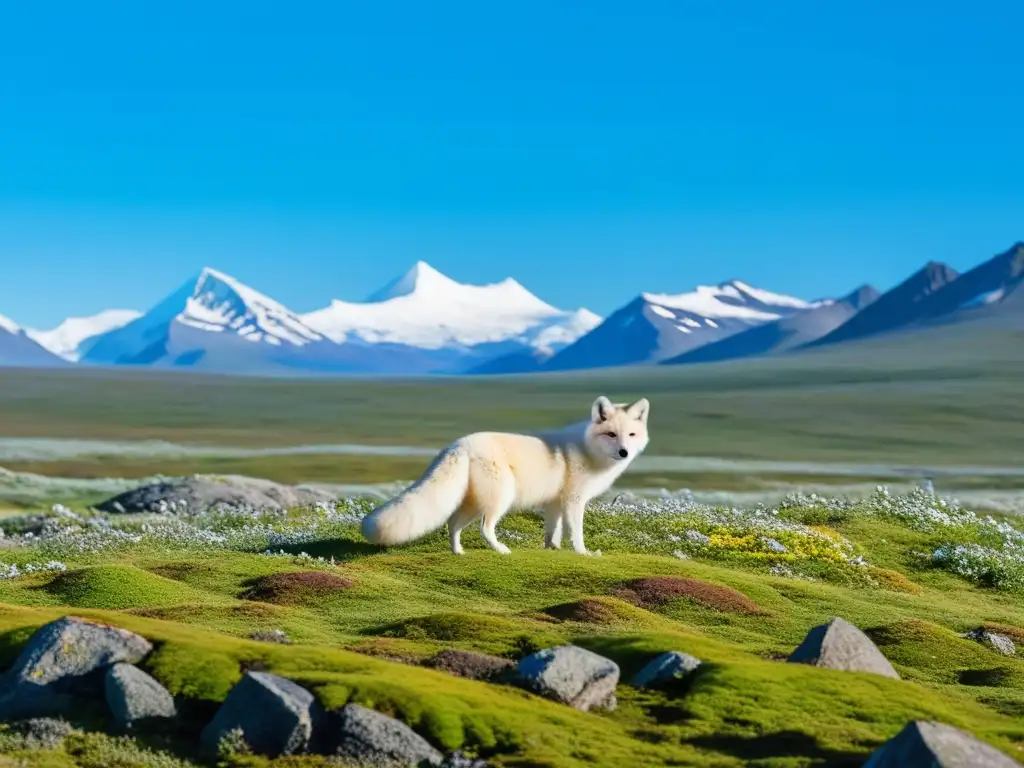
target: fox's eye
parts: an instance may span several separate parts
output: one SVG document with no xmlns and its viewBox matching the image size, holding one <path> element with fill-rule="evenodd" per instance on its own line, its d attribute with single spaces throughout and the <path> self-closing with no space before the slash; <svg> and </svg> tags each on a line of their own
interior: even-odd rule
<svg viewBox="0 0 1024 768">
<path fill-rule="evenodd" d="M 605 434 L 609 437 L 614 438 L 616 437 L 616 433 L 614 432 L 609 432 Z"/>
<path fill-rule="evenodd" d="M 629 433 L 630 438 L 635 436 L 635 433 Z"/>
</svg>

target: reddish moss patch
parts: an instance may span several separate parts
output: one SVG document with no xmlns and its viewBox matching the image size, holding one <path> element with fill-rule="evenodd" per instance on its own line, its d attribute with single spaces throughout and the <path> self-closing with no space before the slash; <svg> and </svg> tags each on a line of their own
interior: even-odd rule
<svg viewBox="0 0 1024 768">
<path fill-rule="evenodd" d="M 312 598 L 320 597 L 350 588 L 354 584 L 350 579 L 322 571 L 309 571 L 305 572 L 288 572 L 271 574 L 257 579 L 249 583 L 248 588 L 239 596 L 243 599 L 285 604 L 303 602 Z"/>
<path fill-rule="evenodd" d="M 152 573 L 167 578 L 178 581 L 187 581 L 188 577 L 198 572 L 201 572 L 201 568 L 195 563 L 172 563 L 164 565 L 156 566 L 147 569 Z"/>
<path fill-rule="evenodd" d="M 476 680 L 490 681 L 498 678 L 512 668 L 513 663 L 506 659 L 479 653 L 454 649 L 447 649 L 441 651 L 425 662 L 426 666 L 460 677 Z"/>
<path fill-rule="evenodd" d="M 649 610 L 661 607 L 674 600 L 685 599 L 720 612 L 752 614 L 762 612 L 759 606 L 744 594 L 733 589 L 695 579 L 667 576 L 656 576 L 632 580 L 622 585 L 616 590 L 615 595 L 625 601 Z"/>
<path fill-rule="evenodd" d="M 550 616 L 563 621 L 573 621 L 598 624 L 607 624 L 614 623 L 618 617 L 614 609 L 610 606 L 598 599 L 592 598 L 584 598 L 577 601 L 557 605 L 544 609 L 544 613 Z"/>
</svg>

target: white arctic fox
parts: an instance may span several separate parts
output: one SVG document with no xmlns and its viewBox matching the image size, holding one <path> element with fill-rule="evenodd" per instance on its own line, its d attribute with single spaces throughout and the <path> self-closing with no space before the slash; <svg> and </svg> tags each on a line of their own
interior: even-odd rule
<svg viewBox="0 0 1024 768">
<path fill-rule="evenodd" d="M 480 517 L 482 537 L 497 553 L 508 554 L 510 549 L 498 541 L 494 530 L 499 521 L 510 509 L 542 508 L 545 521 L 545 545 L 550 548 L 560 548 L 563 519 L 575 551 L 586 555 L 582 523 L 586 502 L 606 491 L 648 444 L 649 400 L 642 399 L 630 405 L 612 403 L 603 395 L 593 403 L 590 419 L 556 431 L 527 434 L 483 432 L 466 435 L 442 450 L 419 480 L 395 498 L 374 510 L 362 521 L 362 535 L 374 544 L 392 545 L 414 541 L 448 522 L 452 552 L 462 555 L 461 530 Z"/>
</svg>

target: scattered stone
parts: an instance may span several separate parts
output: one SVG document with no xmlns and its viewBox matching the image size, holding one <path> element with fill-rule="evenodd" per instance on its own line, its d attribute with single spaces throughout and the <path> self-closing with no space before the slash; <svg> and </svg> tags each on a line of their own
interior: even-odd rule
<svg viewBox="0 0 1024 768">
<path fill-rule="evenodd" d="M 873 753 L 863 768 L 1021 768 L 1020 764 L 989 745 L 978 740 L 968 733 L 938 722 L 918 721 L 910 723 L 898 734 Z"/>
<path fill-rule="evenodd" d="M 484 760 L 479 758 L 475 759 L 467 757 L 460 752 L 456 751 L 444 757 L 444 758 L 439 768 L 490 768 L 489 764 Z"/>
<path fill-rule="evenodd" d="M 777 553 L 785 553 L 789 551 L 782 543 L 773 538 L 768 537 L 764 537 L 763 541 L 770 551 Z"/>
<path fill-rule="evenodd" d="M 539 651 L 521 660 L 516 670 L 523 685 L 538 694 L 569 705 L 582 711 L 598 708 L 612 709 L 616 706 L 615 689 L 619 679 L 620 671 L 618 665 L 612 661 L 592 652 L 573 645 L 565 645 Z"/>
<path fill-rule="evenodd" d="M 673 651 L 664 653 L 655 658 L 633 677 L 631 684 L 636 687 L 659 687 L 684 678 L 696 670 L 702 663 L 700 659 L 686 653 Z"/>
<path fill-rule="evenodd" d="M 217 476 L 197 475 L 151 483 L 120 494 L 97 505 L 101 511 L 120 513 L 167 512 L 173 509 L 188 509 L 203 511 L 220 505 L 265 510 L 284 510 L 293 507 L 334 500 L 330 493 L 320 490 L 279 484 L 268 480 L 237 475 Z"/>
<path fill-rule="evenodd" d="M 686 538 L 691 542 L 701 546 L 708 545 L 710 542 L 710 537 L 700 531 L 692 530 L 687 530 L 685 533 Z"/>
<path fill-rule="evenodd" d="M 789 663 L 803 663 L 825 668 L 849 671 L 873 673 L 899 680 L 899 675 L 874 643 L 859 629 L 837 616 L 826 624 L 815 627 L 809 632 L 804 640 L 788 659 Z"/>
<path fill-rule="evenodd" d="M 1016 655 L 1016 645 L 1012 638 L 1004 634 L 993 632 L 983 627 L 979 627 L 960 636 L 975 641 L 1005 656 L 1012 656 Z"/>
<path fill-rule="evenodd" d="M 279 629 L 261 630 L 253 632 L 249 635 L 249 639 L 264 642 L 283 644 L 288 645 L 292 644 L 292 641 L 284 631 Z"/>
<path fill-rule="evenodd" d="M 405 724 L 393 718 L 356 704 L 348 704 L 342 708 L 329 714 L 325 734 L 328 754 L 343 756 L 358 762 L 371 765 L 440 766 L 444 763 L 442 754 Z"/>
<path fill-rule="evenodd" d="M 143 721 L 151 719 L 173 718 L 177 714 L 173 698 L 166 688 L 149 675 L 131 664 L 120 663 L 109 667 L 105 679 L 106 701 L 117 724 L 123 728 L 131 728 Z"/>
<path fill-rule="evenodd" d="M 426 666 L 460 677 L 476 680 L 491 681 L 498 679 L 514 667 L 514 663 L 510 660 L 475 652 L 452 649 L 446 649 L 437 653 L 426 662 Z"/>
<path fill-rule="evenodd" d="M 266 672 L 247 672 L 231 690 L 212 721 L 204 730 L 201 737 L 202 747 L 209 754 L 216 754 L 221 739 L 235 729 L 240 729 L 245 742 L 254 753 L 270 757 L 297 754 L 307 751 L 312 738 L 315 724 L 320 717 L 319 706 L 311 693 L 290 680 Z"/>
<path fill-rule="evenodd" d="M 40 628 L 31 637 L 6 676 L 6 691 L 0 697 L 0 717 L 7 719 L 65 714 L 76 706 L 75 697 L 100 698 L 103 688 L 102 671 L 111 665 L 121 662 L 137 663 L 153 649 L 146 639 L 125 630 L 74 617 L 64 617 Z"/>
<path fill-rule="evenodd" d="M 9 732 L 16 734 L 22 738 L 26 749 L 55 749 L 60 746 L 65 738 L 75 730 L 65 719 L 45 718 L 32 718 L 12 723 L 9 727 Z"/>
</svg>

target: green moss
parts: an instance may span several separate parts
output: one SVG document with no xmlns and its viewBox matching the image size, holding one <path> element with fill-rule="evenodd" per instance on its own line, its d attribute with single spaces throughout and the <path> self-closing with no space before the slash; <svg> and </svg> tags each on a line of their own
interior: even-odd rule
<svg viewBox="0 0 1024 768">
<path fill-rule="evenodd" d="M 115 609 L 170 606 L 185 603 L 201 603 L 216 599 L 213 595 L 129 565 L 103 565 L 69 571 L 61 574 L 44 586 L 44 590 L 65 605 L 88 608 L 110 608 Z"/>
<path fill-rule="evenodd" d="M 480 753 L 499 766 L 723 765 L 799 766 L 861 763 L 869 752 L 915 717 L 929 717 L 964 728 L 1011 752 L 1024 743 L 1024 664 L 957 635 L 973 627 L 1024 628 L 1024 608 L 1018 596 L 979 587 L 934 568 L 913 553 L 928 550 L 930 537 L 889 522 L 850 517 L 832 521 L 877 570 L 821 563 L 798 579 L 771 575 L 764 564 L 742 560 L 682 560 L 635 549 L 645 521 L 605 518 L 592 516 L 611 543 L 601 558 L 539 550 L 541 522 L 528 516 L 514 517 L 508 530 L 520 536 L 510 557 L 498 557 L 467 534 L 475 548 L 459 559 L 447 553 L 443 532 L 405 548 L 382 552 L 359 542 L 355 530 L 340 526 L 319 541 L 295 546 L 345 559 L 338 567 L 244 552 L 145 547 L 69 561 L 64 575 L 38 574 L 0 582 L 0 665 L 10 663 L 35 627 L 67 613 L 100 619 L 146 635 L 156 647 L 142 665 L 177 695 L 198 725 L 206 721 L 246 668 L 265 668 L 308 686 L 330 707 L 354 700 L 400 717 L 439 747 Z M 618 662 L 624 680 L 663 650 L 687 651 L 705 662 L 687 691 L 637 691 L 620 684 L 617 711 L 584 714 L 507 686 L 468 681 L 420 666 L 437 649 L 458 648 L 517 658 L 539 647 L 575 642 Z M 904 677 L 903 682 L 781 663 L 812 627 L 838 615 L 866 630 Z M 614 596 L 629 585 L 685 585 L 648 611 Z M 95 741 L 84 751 L 109 757 L 113 765 L 136 765 L 123 743 Z M 283 629 L 296 644 L 287 646 L 243 639 L 254 630 Z M 324 761 L 307 757 L 276 764 L 312 767 Z M 268 765 L 259 758 L 234 756 L 231 765 Z M 73 765 L 65 752 L 53 752 L 54 765 Z M 316 570 L 332 578 L 296 575 Z M 86 753 L 81 764 L 99 764 Z"/>
<path fill-rule="evenodd" d="M 441 613 L 415 618 L 378 628 L 374 633 L 387 637 L 399 637 L 414 640 L 425 640 L 442 642 L 450 645 L 470 644 L 475 648 L 491 653 L 520 657 L 545 647 L 564 642 L 567 636 L 527 619 L 512 619 L 476 614 L 452 613 Z"/>
</svg>

